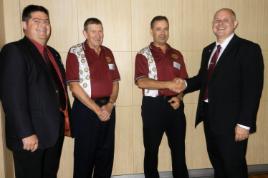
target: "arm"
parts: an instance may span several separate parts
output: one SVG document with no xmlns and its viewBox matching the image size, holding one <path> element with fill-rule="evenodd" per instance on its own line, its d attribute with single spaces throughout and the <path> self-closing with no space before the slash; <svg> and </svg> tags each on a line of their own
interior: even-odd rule
<svg viewBox="0 0 268 178">
<path fill-rule="evenodd" d="M 243 50 L 247 53 L 243 57 L 241 63 L 241 76 L 242 80 L 241 85 L 241 100 L 242 98 L 241 104 L 240 117 L 238 118 L 238 122 L 235 131 L 236 135 L 235 136 L 235 140 L 240 141 L 246 139 L 249 135 L 249 129 L 255 125 L 256 120 L 256 116 L 259 105 L 261 95 L 263 86 L 264 70 L 263 57 L 259 45 L 254 45 L 247 48 Z M 244 128 L 248 126 L 248 129 Z"/>
<path fill-rule="evenodd" d="M 20 51 L 17 46 L 13 45 L 9 45 L 4 48 L 1 52 L 1 85 L 1 98 L 6 116 L 7 121 L 11 127 L 5 129 L 14 129 L 16 136 L 22 140 L 23 144 L 23 149 L 28 150 L 35 151 L 38 146 L 38 139 L 36 135 L 32 124 L 30 112 L 30 108 L 28 104 L 29 87 L 28 80 L 27 65 Z"/>
<path fill-rule="evenodd" d="M 256 120 L 256 116 L 259 105 L 261 95 L 263 87 L 264 69 L 263 58 L 260 47 L 257 45 L 253 45 L 255 46 L 250 46 L 250 48 L 246 49 L 246 53 L 241 62 L 241 76 L 242 80 L 241 85 L 241 106 L 240 115 L 238 123 L 243 125 L 246 126 L 251 127 L 255 124 Z"/>
<path fill-rule="evenodd" d="M 82 103 L 87 107 L 92 110 L 92 111 L 96 113 L 96 114 L 100 119 L 101 120 L 106 120 L 108 114 L 103 112 L 99 106 L 85 93 L 83 89 L 80 85 L 79 82 L 70 82 L 69 85 L 71 91 L 74 96 Z"/>
<path fill-rule="evenodd" d="M 112 94 L 110 95 L 109 102 L 105 105 L 102 106 L 101 109 L 107 111 L 105 112 L 109 113 L 109 115 L 111 114 L 117 99 L 119 90 L 119 83 L 120 82 L 116 81 L 114 82 L 113 83 Z M 109 120 L 109 118 L 106 119 Z"/>
<path fill-rule="evenodd" d="M 144 78 L 139 78 L 136 83 L 139 88 L 146 89 L 169 89 L 173 91 L 176 91 L 180 89 L 180 87 L 176 81 L 175 79 L 172 81 L 159 81 L 147 78 L 148 77 L 142 77 Z"/>
</svg>

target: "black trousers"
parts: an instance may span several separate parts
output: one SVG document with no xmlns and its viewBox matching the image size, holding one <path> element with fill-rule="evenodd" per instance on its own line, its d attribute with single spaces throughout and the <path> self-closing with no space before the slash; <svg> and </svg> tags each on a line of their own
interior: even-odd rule
<svg viewBox="0 0 268 178">
<path fill-rule="evenodd" d="M 175 111 L 168 102 L 171 97 L 166 97 L 160 96 L 155 98 L 143 96 L 142 106 L 143 132 L 143 138 L 145 150 L 144 163 L 144 172 L 146 178 L 159 178 L 159 174 L 157 169 L 158 165 L 158 154 L 159 146 L 161 142 L 163 134 L 166 133 L 168 140 L 168 142 L 171 152 L 173 175 L 174 178 L 188 178 L 188 172 L 186 164 L 185 155 L 185 143 L 186 121 L 183 109 L 183 103 L 181 103 L 181 107 Z"/>
<path fill-rule="evenodd" d="M 230 133 L 219 134 L 212 131 L 210 123 L 210 119 L 214 119 L 207 116 L 209 104 L 203 102 L 204 108 L 204 112 L 206 120 L 204 122 L 204 128 L 206 140 L 208 154 L 212 165 L 214 169 L 214 178 L 248 178 L 248 173 L 246 159 L 246 153 L 248 140 L 247 139 L 243 141 L 237 142 L 235 140 L 235 130 Z"/>
<path fill-rule="evenodd" d="M 17 151 L 13 151 L 13 155 L 15 168 L 15 174 L 16 178 L 55 178 L 57 177 L 57 173 L 59 166 L 60 159 L 64 136 L 62 136 L 64 135 L 60 136 L 56 144 L 52 147 L 45 149 L 38 149 L 34 152 L 27 151 L 23 150 Z"/>
<path fill-rule="evenodd" d="M 74 171 L 73 178 L 110 178 L 112 173 L 113 162 L 114 156 L 114 148 L 115 126 L 115 107 L 112 112 L 109 122 L 101 122 L 96 114 L 81 103 L 77 100 L 75 100 L 72 111 L 74 127 L 75 146 L 74 147 Z M 106 98 L 94 101 L 100 106 L 106 104 L 109 100 L 109 98 Z"/>
</svg>

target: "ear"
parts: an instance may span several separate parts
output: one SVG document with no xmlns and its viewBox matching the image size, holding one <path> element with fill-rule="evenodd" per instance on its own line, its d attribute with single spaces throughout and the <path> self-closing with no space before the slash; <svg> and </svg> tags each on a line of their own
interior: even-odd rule
<svg viewBox="0 0 268 178">
<path fill-rule="evenodd" d="M 27 22 L 26 21 L 22 21 L 22 25 L 24 31 L 25 30 L 27 29 Z"/>
<path fill-rule="evenodd" d="M 150 27 L 150 32 L 151 36 L 153 36 L 153 32 L 151 28 Z"/>
<path fill-rule="evenodd" d="M 238 22 L 236 19 L 234 22 L 234 28 L 236 29 L 237 28 L 239 23 Z"/>
<path fill-rule="evenodd" d="M 83 31 L 83 34 L 86 39 L 87 37 L 87 33 L 84 29 Z"/>
</svg>

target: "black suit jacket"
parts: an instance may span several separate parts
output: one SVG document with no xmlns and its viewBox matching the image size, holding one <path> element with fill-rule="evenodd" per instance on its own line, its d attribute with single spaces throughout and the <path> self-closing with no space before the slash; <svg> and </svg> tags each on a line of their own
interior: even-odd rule
<svg viewBox="0 0 268 178">
<path fill-rule="evenodd" d="M 220 57 L 209 82 L 207 79 L 207 69 L 210 56 L 216 44 L 212 43 L 203 49 L 201 65 L 199 72 L 197 75 L 187 80 L 187 88 L 185 92 L 190 92 L 200 90 L 196 118 L 196 125 L 205 119 L 207 120 L 214 132 L 219 133 L 234 132 L 235 124 L 240 124 L 251 127 L 250 132 L 256 132 L 256 117 L 263 86 L 264 69 L 263 58 L 259 45 L 234 35 L 234 36 L 229 43 Z M 202 98 L 205 88 L 207 81 L 208 83 L 208 95 L 209 101 L 208 118 L 203 117 L 203 103 Z"/>
<path fill-rule="evenodd" d="M 5 121 L 6 139 L 7 147 L 13 150 L 18 150 L 22 149 L 22 138 L 35 134 L 36 134 L 39 140 L 39 148 L 47 148 L 53 146 L 56 142 L 59 136 L 63 134 L 63 127 L 64 121 L 61 113 L 59 110 L 59 100 L 57 96 L 52 78 L 44 60 L 38 50 L 30 40 L 25 37 L 19 41 L 13 42 L 5 45 L 1 51 L 0 56 L 1 71 L 0 76 L 0 95 L 5 115 Z M 63 65 L 59 53 L 53 48 L 49 47 L 49 49 L 53 55 L 60 69 L 62 77 L 65 81 L 65 74 Z"/>
</svg>

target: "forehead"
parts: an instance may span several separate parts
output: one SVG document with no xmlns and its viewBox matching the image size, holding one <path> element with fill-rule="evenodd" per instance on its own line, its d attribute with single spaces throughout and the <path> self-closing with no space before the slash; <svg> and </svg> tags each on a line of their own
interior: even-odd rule
<svg viewBox="0 0 268 178">
<path fill-rule="evenodd" d="M 40 11 L 37 11 L 33 12 L 29 15 L 31 15 L 31 18 L 47 19 L 49 19 L 48 15 L 45 13 Z"/>
<path fill-rule="evenodd" d="M 214 19 L 221 18 L 232 18 L 233 16 L 233 15 L 230 11 L 226 10 L 223 10 L 219 11 L 215 14 Z"/>
<path fill-rule="evenodd" d="M 159 21 L 155 21 L 153 24 L 153 28 L 158 27 L 168 27 L 168 22 L 165 20 L 157 20 Z"/>
<path fill-rule="evenodd" d="M 87 27 L 88 30 L 102 30 L 103 28 L 102 24 L 88 24 Z"/>
</svg>

